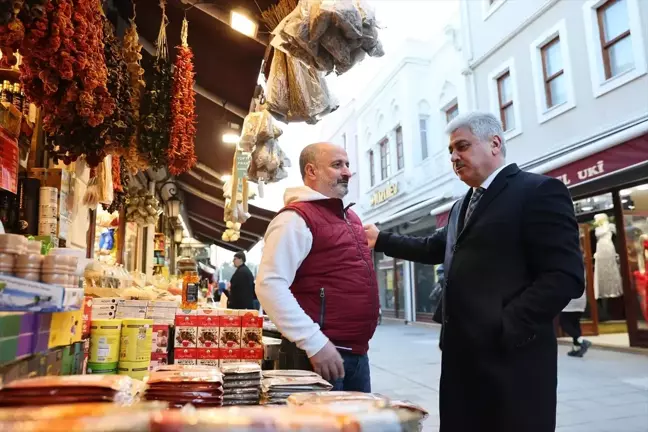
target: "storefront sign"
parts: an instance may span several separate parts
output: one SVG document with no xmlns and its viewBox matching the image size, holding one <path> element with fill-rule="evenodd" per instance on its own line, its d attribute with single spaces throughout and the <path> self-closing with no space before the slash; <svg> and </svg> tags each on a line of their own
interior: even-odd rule
<svg viewBox="0 0 648 432">
<path fill-rule="evenodd" d="M 570 187 L 641 163 L 646 162 L 648 153 L 648 135 L 644 135 L 628 142 L 608 149 L 549 172 L 545 174 L 554 177 L 560 180 L 565 184 Z"/>
<path fill-rule="evenodd" d="M 372 194 L 370 201 L 371 205 L 374 206 L 379 204 L 398 194 L 398 183 L 394 183 L 388 185 L 383 189 Z"/>
</svg>

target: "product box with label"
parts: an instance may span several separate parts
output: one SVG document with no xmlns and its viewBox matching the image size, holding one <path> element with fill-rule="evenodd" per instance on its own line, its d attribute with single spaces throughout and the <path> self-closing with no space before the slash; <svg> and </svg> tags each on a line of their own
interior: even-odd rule
<svg viewBox="0 0 648 432">
<path fill-rule="evenodd" d="M 219 361 L 219 366 L 230 363 L 238 363 L 242 361 L 239 359 L 222 359 L 222 357 Z"/>
<path fill-rule="evenodd" d="M 214 308 L 198 308 L 196 311 L 198 323 L 198 327 L 220 327 L 220 314 L 221 310 Z"/>
<path fill-rule="evenodd" d="M 79 310 L 79 311 L 53 313 L 50 328 L 50 335 L 48 344 L 49 348 L 53 348 L 63 346 L 70 345 L 81 340 L 83 324 L 83 311 Z"/>
<path fill-rule="evenodd" d="M 259 346 L 261 347 L 247 348 L 245 347 L 241 348 L 241 353 L 240 357 L 243 362 L 252 362 L 257 363 L 260 365 L 262 364 L 264 357 L 264 351 L 263 346 Z"/>
<path fill-rule="evenodd" d="M 152 353 L 151 356 L 151 360 L 149 370 L 151 371 L 155 371 L 158 367 L 163 366 L 168 364 L 168 357 L 167 353 Z"/>
<path fill-rule="evenodd" d="M 177 326 L 175 329 L 175 339 L 174 348 L 197 348 L 198 328 L 193 326 Z"/>
<path fill-rule="evenodd" d="M 175 320 L 175 326 L 193 326 L 198 327 L 198 316 L 196 310 L 190 310 L 176 309 Z"/>
<path fill-rule="evenodd" d="M 170 332 L 169 325 L 161 325 L 153 324 L 152 335 L 152 353 L 164 354 L 168 354 L 169 342 L 169 334 Z"/>
<path fill-rule="evenodd" d="M 263 326 L 263 318 L 259 316 L 259 312 L 256 310 L 240 310 L 239 313 L 241 320 L 242 333 L 241 338 L 241 348 L 262 348 Z"/>
<path fill-rule="evenodd" d="M 214 366 L 219 366 L 219 358 L 220 354 L 218 348 L 198 348 L 197 353 L 197 365 Z"/>
<path fill-rule="evenodd" d="M 146 319 L 147 311 L 147 307 L 133 306 L 118 306 L 117 309 L 116 315 L 115 315 L 117 319 Z"/>
<path fill-rule="evenodd" d="M 175 348 L 174 353 L 174 363 L 181 365 L 195 365 L 197 361 L 197 353 L 196 348 Z"/>
</svg>

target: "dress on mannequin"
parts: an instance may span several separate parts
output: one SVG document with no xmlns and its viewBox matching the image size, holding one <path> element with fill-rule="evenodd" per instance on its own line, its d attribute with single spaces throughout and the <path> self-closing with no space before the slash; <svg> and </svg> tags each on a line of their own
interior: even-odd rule
<svg viewBox="0 0 648 432">
<path fill-rule="evenodd" d="M 595 261 L 594 270 L 594 290 L 595 298 L 615 298 L 623 295 L 623 289 L 618 260 L 618 256 L 612 238 L 615 231 L 614 225 L 610 224 L 607 215 L 603 214 L 596 214 L 595 219 L 596 227 L 595 232 L 597 240 L 596 249 L 594 256 Z"/>
</svg>

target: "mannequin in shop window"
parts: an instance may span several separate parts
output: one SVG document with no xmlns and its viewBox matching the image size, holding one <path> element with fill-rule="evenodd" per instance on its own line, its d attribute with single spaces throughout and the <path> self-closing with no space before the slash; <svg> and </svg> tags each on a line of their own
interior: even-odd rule
<svg viewBox="0 0 648 432">
<path fill-rule="evenodd" d="M 612 237 L 616 232 L 615 226 L 611 224 L 607 215 L 602 213 L 594 216 L 596 241 L 596 251 L 594 254 L 594 288 L 595 298 L 600 299 L 616 298 L 623 295 L 623 289 L 619 265 L 619 256 L 615 248 Z"/>
</svg>

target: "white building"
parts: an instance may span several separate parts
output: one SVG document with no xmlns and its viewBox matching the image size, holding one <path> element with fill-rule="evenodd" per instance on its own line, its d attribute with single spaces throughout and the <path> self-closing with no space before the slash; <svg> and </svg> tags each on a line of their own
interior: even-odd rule
<svg viewBox="0 0 648 432">
<path fill-rule="evenodd" d="M 587 334 L 628 332 L 630 344 L 648 346 L 648 292 L 645 281 L 648 240 L 648 74 L 648 2 L 641 0 L 461 0 L 462 28 L 471 108 L 490 111 L 499 115 L 505 127 L 509 160 L 517 163 L 524 169 L 554 176 L 564 181 L 572 192 L 580 225 L 587 272 L 589 307 L 582 327 Z M 603 236 L 594 234 L 594 215 L 605 214 L 616 228 L 615 243 L 620 265 L 616 274 L 595 281 L 597 263 L 593 256 Z"/>
<path fill-rule="evenodd" d="M 429 214 L 432 209 L 445 204 L 465 190 L 452 171 L 447 150 L 447 138 L 444 132 L 445 126 L 467 103 L 465 80 L 462 74 L 461 36 L 456 23 L 445 28 L 444 37 L 433 44 L 410 40 L 405 43 L 390 65 L 383 70 L 362 95 L 343 109 L 331 115 L 321 123 L 321 139 L 346 146 L 354 176 L 348 200 L 356 203 L 354 209 L 364 221 L 378 224 L 381 229 L 407 234 L 429 235 L 437 228 L 437 219 Z M 379 254 L 375 258 L 380 290 L 380 297 L 383 315 L 410 321 L 431 321 L 434 305 L 429 298 L 436 281 L 434 268 L 398 260 L 392 260 Z"/>
</svg>

